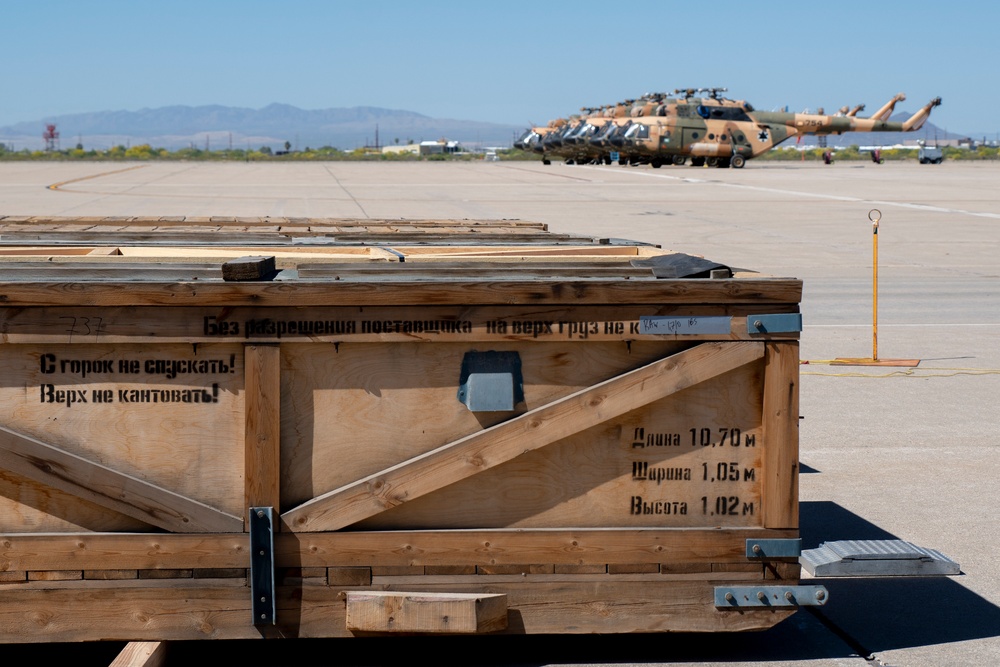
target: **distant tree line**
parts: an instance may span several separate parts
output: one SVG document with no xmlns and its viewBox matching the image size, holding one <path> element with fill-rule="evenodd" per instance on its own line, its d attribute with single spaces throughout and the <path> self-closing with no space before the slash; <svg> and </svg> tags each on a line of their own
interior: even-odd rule
<svg viewBox="0 0 1000 667">
<path fill-rule="evenodd" d="M 857 144 L 848 147 L 835 149 L 815 148 L 801 150 L 794 147 L 777 148 L 760 156 L 755 160 L 788 161 L 822 161 L 825 151 L 831 151 L 833 159 L 838 161 L 871 160 L 871 148 L 862 149 Z M 954 160 L 995 160 L 1000 158 L 1000 148 L 981 145 L 974 149 L 961 148 L 948 146 L 941 148 L 945 161 Z M 881 158 L 886 161 L 917 160 L 918 148 L 889 148 L 879 149 Z"/>
<path fill-rule="evenodd" d="M 362 148 L 346 151 L 330 146 L 315 148 L 306 147 L 302 150 L 290 150 L 290 144 L 286 142 L 284 150 L 274 150 L 268 146 L 262 146 L 256 149 L 230 149 L 208 150 L 192 146 L 173 150 L 142 144 L 131 146 L 118 145 L 107 149 L 85 149 L 78 143 L 75 148 L 50 151 L 25 149 L 14 151 L 0 142 L 0 161 L 149 161 L 153 160 L 168 161 L 174 160 L 203 161 L 335 161 L 339 160 L 388 161 L 414 161 L 473 160 L 482 159 L 482 155 L 467 153 L 426 155 L 422 156 L 411 153 L 384 153 Z"/>
<path fill-rule="evenodd" d="M 276 151 L 267 145 L 254 149 L 230 149 L 206 150 L 192 146 L 173 150 L 142 144 L 131 146 L 118 145 L 107 149 L 85 149 L 78 143 L 74 148 L 51 151 L 22 149 L 15 151 L 0 142 L 0 161 L 150 161 L 154 160 L 207 161 L 389 161 L 398 162 L 421 161 L 469 161 L 482 159 L 482 154 L 466 153 L 419 155 L 408 152 L 395 152 L 385 153 L 363 148 L 345 151 L 329 146 L 291 150 L 287 141 L 285 149 Z M 756 160 L 773 161 L 822 161 L 828 149 L 835 161 L 871 160 L 871 150 L 854 145 L 846 148 L 833 149 L 815 148 L 801 150 L 795 147 L 777 148 L 762 155 Z M 942 147 L 944 160 L 1000 160 L 1000 147 L 982 145 L 974 149 Z M 881 148 L 881 159 L 889 161 L 916 160 L 918 148 Z M 497 151 L 501 160 L 539 160 L 540 156 L 534 153 L 512 149 Z"/>
</svg>

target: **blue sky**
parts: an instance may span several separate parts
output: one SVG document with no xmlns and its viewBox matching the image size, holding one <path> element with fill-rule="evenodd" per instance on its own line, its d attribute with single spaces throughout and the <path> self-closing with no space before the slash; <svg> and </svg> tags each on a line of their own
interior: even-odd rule
<svg viewBox="0 0 1000 667">
<path fill-rule="evenodd" d="M 113 1 L 3 0 L 0 40 L 0 126 L 69 113 L 212 104 L 257 108 L 276 102 L 308 109 L 367 106 L 409 110 L 435 117 L 527 125 L 574 113 L 578 108 L 681 87 L 722 86 L 758 108 L 835 109 L 864 102 L 871 113 L 898 91 L 909 96 L 898 108 L 913 111 L 938 94 L 945 100 L 931 121 L 954 133 L 1000 133 L 1000 89 L 993 75 L 1000 62 L 1000 4 L 989 2 L 750 2 L 638 1 L 625 4 L 584 0 L 569 2 L 389 1 L 229 0 Z"/>
</svg>

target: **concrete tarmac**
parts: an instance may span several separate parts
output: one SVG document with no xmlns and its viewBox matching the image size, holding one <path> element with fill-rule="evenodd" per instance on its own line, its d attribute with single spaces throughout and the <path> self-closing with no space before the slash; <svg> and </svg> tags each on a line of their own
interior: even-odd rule
<svg viewBox="0 0 1000 667">
<path fill-rule="evenodd" d="M 832 594 L 827 606 L 802 611 L 769 631 L 745 635 L 678 635 L 575 637 L 400 638 L 398 642 L 358 640 L 360 651 L 336 641 L 272 646 L 256 643 L 240 661 L 248 665 L 387 664 L 425 653 L 437 664 L 489 665 L 597 664 L 818 665 L 917 667 L 1000 664 L 1000 406 L 1000 163 L 834 163 L 751 163 L 744 169 L 542 165 L 536 162 L 412 163 L 30 163 L 0 163 L 0 215 L 210 215 L 433 219 L 517 219 L 547 223 L 551 231 L 636 239 L 746 269 L 804 279 L 801 385 L 801 524 L 804 549 L 832 540 L 897 538 L 938 550 L 962 564 L 962 575 L 950 578 L 823 580 Z M 824 364 L 835 357 L 872 357 L 872 209 L 880 210 L 878 357 L 921 360 L 916 368 L 847 367 Z M 233 645 L 205 647 L 208 642 L 176 645 L 177 658 L 213 652 L 234 659 Z"/>
</svg>

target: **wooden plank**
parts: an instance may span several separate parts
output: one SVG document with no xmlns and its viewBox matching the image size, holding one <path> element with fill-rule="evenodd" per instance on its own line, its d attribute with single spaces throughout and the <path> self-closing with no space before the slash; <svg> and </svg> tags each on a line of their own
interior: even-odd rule
<svg viewBox="0 0 1000 667">
<path fill-rule="evenodd" d="M 193 578 L 193 570 L 189 569 L 148 569 L 148 570 L 138 570 L 138 578 L 143 580 L 150 579 L 189 579 Z"/>
<path fill-rule="evenodd" d="M 709 575 L 704 573 L 690 574 L 663 574 L 659 572 L 571 574 L 542 573 L 454 575 L 442 576 L 417 575 L 411 576 L 373 576 L 372 588 L 376 590 L 414 590 L 421 588 L 447 591 L 451 587 L 456 590 L 474 587 L 478 590 L 489 590 L 496 585 L 521 585 L 550 586 L 564 584 L 627 584 L 643 582 L 654 584 L 683 581 L 694 582 L 744 582 L 752 584 L 762 581 L 762 568 L 759 564 L 753 574 L 743 571 L 726 571 L 714 572 Z"/>
<path fill-rule="evenodd" d="M 730 333 L 646 334 L 639 332 L 643 317 L 698 318 L 720 316 L 718 307 L 683 304 L 649 306 L 594 306 L 581 309 L 571 305 L 534 306 L 487 306 L 315 307 L 295 310 L 266 308 L 172 308 L 168 319 L 160 307 L 112 308 L 0 308 L 6 343 L 136 342 L 177 343 L 359 342 L 450 342 L 510 341 L 592 343 L 597 341 L 708 340 L 742 340 L 793 339 L 798 334 L 747 334 L 746 317 L 760 309 L 752 306 L 726 306 L 725 316 L 730 320 Z M 81 322 L 101 323 L 99 332 L 69 325 L 71 317 Z M 769 309 L 772 313 L 797 312 L 795 304 L 773 304 Z"/>
<path fill-rule="evenodd" d="M 246 345 L 244 354 L 246 391 L 245 406 L 246 429 L 245 436 L 245 507 L 272 507 L 276 513 L 280 505 L 280 363 L 281 355 L 279 345 Z"/>
<path fill-rule="evenodd" d="M 107 570 L 84 570 L 84 579 L 91 580 L 115 580 L 122 579 L 129 580 L 138 578 L 138 571 L 134 569 L 111 569 Z"/>
<path fill-rule="evenodd" d="M 705 343 L 598 384 L 451 443 L 318 497 L 282 515 L 282 521 L 290 530 L 301 531 L 337 530 L 510 460 L 524 453 L 544 446 L 760 358 L 763 354 L 763 343 Z"/>
<path fill-rule="evenodd" d="M 250 256 L 233 259 L 222 264 L 222 279 L 228 281 L 241 281 L 270 280 L 276 271 L 274 256 Z"/>
<path fill-rule="evenodd" d="M 709 562 L 746 562 L 745 540 L 796 537 L 797 531 L 737 528 L 667 529 L 652 528 L 612 529 L 481 530 L 357 532 L 282 534 L 276 536 L 276 565 L 282 567 L 370 568 L 374 566 L 415 566 L 498 565 L 530 562 L 575 565 L 642 563 L 680 564 L 673 570 L 707 572 Z M 198 534 L 66 533 L 0 535 L 0 571 L 59 570 L 226 568 L 249 568 L 248 539 L 244 533 Z"/>
<path fill-rule="evenodd" d="M 788 279 L 624 281 L 600 280 L 547 282 L 489 281 L 436 283 L 432 282 L 395 282 L 389 290 L 384 283 L 307 282 L 294 284 L 286 282 L 253 283 L 155 282 L 110 281 L 95 283 L 28 281 L 5 286 L 4 306 L 143 306 L 147 305 L 219 307 L 256 306 L 296 307 L 334 305 L 352 306 L 449 305 L 477 304 L 488 305 L 541 305 L 572 304 L 578 306 L 597 304 L 622 303 L 661 305 L 670 303 L 737 304 L 797 303 L 801 296 L 801 281 Z"/>
<path fill-rule="evenodd" d="M 366 587 L 371 585 L 372 577 L 371 569 L 366 567 L 331 567 L 327 569 L 327 584 L 331 586 L 361 586 Z"/>
<path fill-rule="evenodd" d="M 765 445 L 762 466 L 762 499 L 763 527 L 768 528 L 794 529 L 798 527 L 799 517 L 798 511 L 799 397 L 799 342 L 770 342 L 766 344 L 762 425 Z"/>
<path fill-rule="evenodd" d="M 80 587 L 31 589 L 27 583 L 0 589 L 0 642 L 35 642 L 238 639 L 260 639 L 261 631 L 247 622 L 251 603 L 245 587 L 191 580 L 187 582 L 138 582 L 146 585 L 134 588 L 100 587 L 91 581 Z M 507 594 L 510 624 L 505 634 L 521 634 L 692 631 L 707 632 L 738 631 L 769 628 L 794 613 L 794 609 L 735 612 L 717 611 L 712 604 L 712 582 L 645 579 L 629 582 L 514 582 L 492 584 L 490 592 Z M 278 624 L 272 636 L 307 638 L 352 636 L 346 625 L 346 609 L 341 588 L 322 586 L 278 587 Z M 481 593 L 481 585 L 444 583 L 421 586 L 421 592 Z"/>
<path fill-rule="evenodd" d="M 371 591 L 364 592 L 348 591 L 346 595 L 346 627 L 353 632 L 397 633 L 402 632 L 461 634 L 489 633 L 507 628 L 507 596 L 503 594 L 467 594 Z"/>
<path fill-rule="evenodd" d="M 83 571 L 77 570 L 60 570 L 56 571 L 28 571 L 28 581 L 43 581 L 47 582 L 66 581 L 75 581 L 83 579 Z"/>
<path fill-rule="evenodd" d="M 166 663 L 167 646 L 166 642 L 129 642 L 122 650 L 109 667 L 160 667 Z"/>
<path fill-rule="evenodd" d="M 537 575 L 540 574 L 554 574 L 554 564 L 532 564 L 528 565 L 510 564 L 503 564 L 501 565 L 478 565 L 476 569 L 476 575 L 514 575 L 525 576 L 529 574 Z"/>
<path fill-rule="evenodd" d="M 659 573 L 659 564 L 655 563 L 638 563 L 636 564 L 614 564 L 608 565 L 608 575 L 629 574 Z"/>
<path fill-rule="evenodd" d="M 104 507 L 167 530 L 190 532 L 210 532 L 242 530 L 242 520 L 205 504 L 88 460 L 59 448 L 20 434 L 0 426 L 0 468 L 6 469 Z"/>
</svg>

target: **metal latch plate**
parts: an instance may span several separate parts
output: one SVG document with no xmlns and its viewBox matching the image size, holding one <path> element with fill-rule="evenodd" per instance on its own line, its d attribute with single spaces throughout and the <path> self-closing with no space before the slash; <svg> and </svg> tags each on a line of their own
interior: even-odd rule
<svg viewBox="0 0 1000 667">
<path fill-rule="evenodd" d="M 829 595 L 826 587 L 814 585 L 799 585 L 795 586 L 721 586 L 715 588 L 715 607 L 722 609 L 764 608 L 783 607 L 818 606 L 825 605 Z"/>
<path fill-rule="evenodd" d="M 746 555 L 747 559 L 764 560 L 782 558 L 798 558 L 801 553 L 801 539 L 746 539 Z"/>
<path fill-rule="evenodd" d="M 802 317 L 801 313 L 786 313 L 784 314 L 767 314 L 749 315 L 747 318 L 747 328 L 748 334 L 787 333 L 802 332 Z"/>
</svg>

